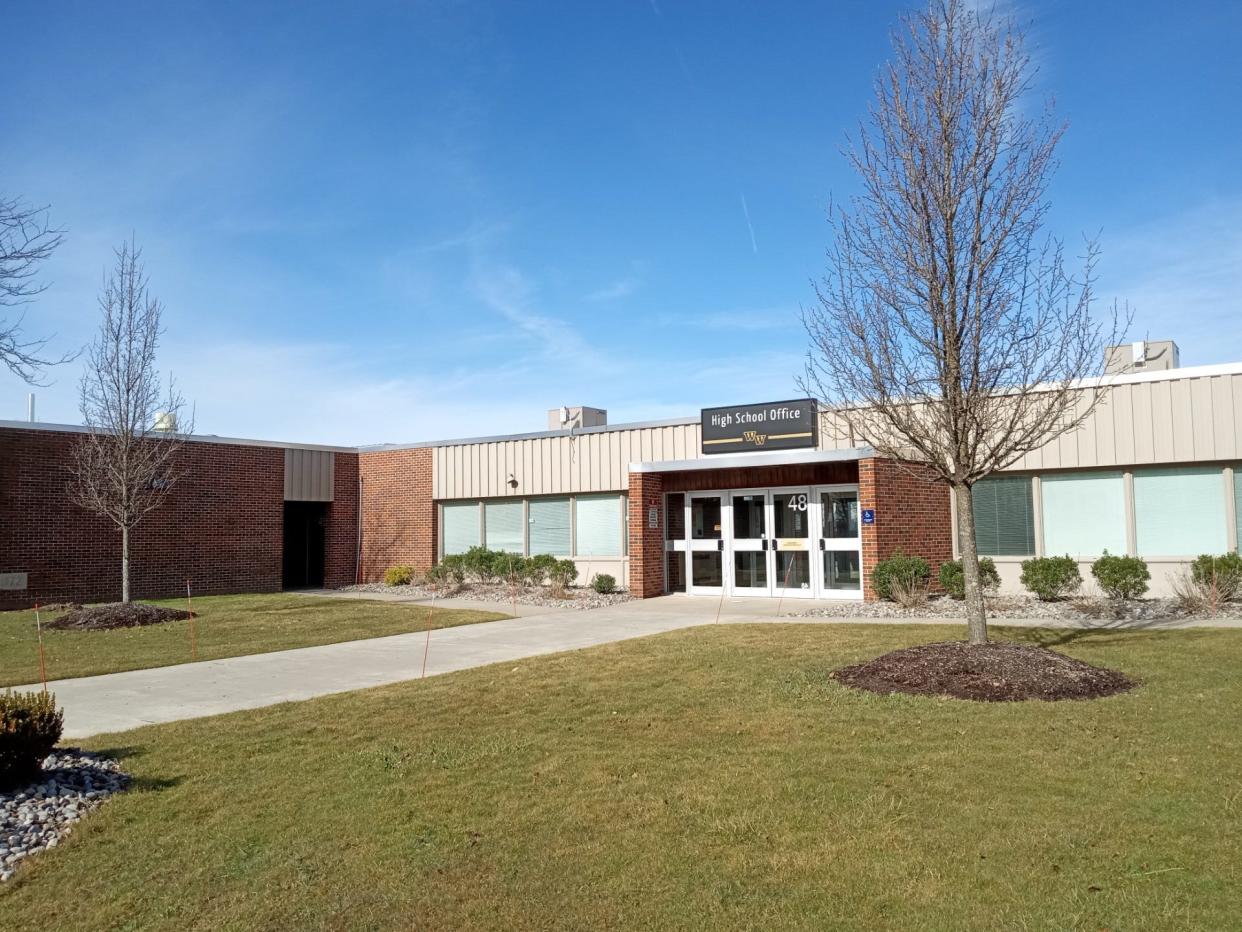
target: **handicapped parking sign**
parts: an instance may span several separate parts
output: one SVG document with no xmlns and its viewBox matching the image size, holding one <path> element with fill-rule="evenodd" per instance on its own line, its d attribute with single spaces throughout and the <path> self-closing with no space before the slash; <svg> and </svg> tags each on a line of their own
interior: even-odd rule
<svg viewBox="0 0 1242 932">
<path fill-rule="evenodd" d="M 876 513 L 874 509 L 862 509 L 861 513 L 862 517 L 862 525 L 875 525 Z"/>
</svg>

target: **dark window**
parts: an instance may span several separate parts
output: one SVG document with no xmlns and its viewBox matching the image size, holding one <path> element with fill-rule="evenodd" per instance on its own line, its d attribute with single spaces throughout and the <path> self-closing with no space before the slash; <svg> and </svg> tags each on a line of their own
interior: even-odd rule
<svg viewBox="0 0 1242 932">
<path fill-rule="evenodd" d="M 1032 556 L 1035 552 L 1032 488 L 1032 480 L 1028 477 L 997 477 L 980 480 L 973 488 L 973 508 L 975 519 L 978 554 L 992 556 Z"/>
</svg>

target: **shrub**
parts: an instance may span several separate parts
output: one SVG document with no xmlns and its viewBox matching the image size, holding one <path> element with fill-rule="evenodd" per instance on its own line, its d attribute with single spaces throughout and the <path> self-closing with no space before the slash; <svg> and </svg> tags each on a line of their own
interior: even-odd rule
<svg viewBox="0 0 1242 932">
<path fill-rule="evenodd" d="M 38 777 L 42 763 L 61 737 L 64 716 L 56 707 L 54 696 L 41 692 L 18 693 L 7 691 L 0 697 L 0 792 L 34 781 Z"/>
<path fill-rule="evenodd" d="M 538 554 L 532 556 L 526 561 L 524 579 L 527 584 L 539 586 L 545 583 L 556 566 L 558 559 L 550 554 Z"/>
<path fill-rule="evenodd" d="M 498 553 L 481 546 L 475 546 L 468 549 L 465 554 L 461 555 L 463 568 L 467 576 L 476 581 L 484 584 L 494 582 L 497 576 L 501 574 L 498 557 Z"/>
<path fill-rule="evenodd" d="M 1078 591 L 1081 586 L 1082 580 L 1076 560 L 1068 556 L 1046 557 L 1028 559 L 1022 563 L 1021 584 L 1041 601 L 1054 601 L 1063 599 Z"/>
<path fill-rule="evenodd" d="M 591 588 L 597 593 L 602 594 L 609 594 L 616 591 L 616 578 L 609 574 L 595 574 L 590 583 Z"/>
<path fill-rule="evenodd" d="M 524 581 L 526 569 L 526 558 L 520 555 L 506 552 L 495 552 L 493 559 L 493 565 L 496 577 L 512 585 L 521 585 Z"/>
<path fill-rule="evenodd" d="M 430 568 L 425 575 L 425 580 L 428 584 L 445 589 L 455 589 L 461 586 L 464 582 L 466 574 L 464 565 L 463 554 L 445 556 L 440 563 Z"/>
<path fill-rule="evenodd" d="M 1233 552 L 1220 555 L 1200 555 L 1191 565 L 1191 579 L 1197 586 L 1213 588 L 1221 602 L 1231 601 L 1242 594 L 1242 556 Z"/>
<path fill-rule="evenodd" d="M 384 575 L 384 581 L 387 586 L 394 586 L 409 585 L 412 581 L 414 574 L 414 567 L 406 565 L 397 565 L 387 569 Z"/>
<path fill-rule="evenodd" d="M 965 596 L 964 572 L 961 560 L 950 560 L 942 563 L 939 569 L 939 583 L 948 595 L 957 600 L 963 600 Z M 1000 577 L 993 560 L 989 557 L 980 557 L 978 561 L 981 587 L 986 595 L 999 591 Z"/>
<path fill-rule="evenodd" d="M 1172 589 L 1180 608 L 1185 614 L 1211 617 L 1218 615 L 1226 600 L 1223 596 L 1223 591 L 1219 584 L 1217 576 L 1210 574 L 1195 576 L 1192 563 L 1191 569 L 1184 569 L 1180 575 L 1173 580 Z"/>
<path fill-rule="evenodd" d="M 927 560 L 917 556 L 907 556 L 898 549 L 888 558 L 878 562 L 872 572 L 872 585 L 876 593 L 882 598 L 891 601 L 895 601 L 894 584 L 898 585 L 902 592 L 907 594 L 920 588 L 925 591 L 927 582 L 930 577 L 930 568 Z"/>
<path fill-rule="evenodd" d="M 576 564 L 570 559 L 557 560 L 549 575 L 551 586 L 555 595 L 564 596 L 566 588 L 577 579 L 578 571 Z"/>
<path fill-rule="evenodd" d="M 1101 589 L 1108 598 L 1119 601 L 1125 601 L 1141 597 L 1148 589 L 1150 573 L 1144 560 L 1135 556 L 1123 556 L 1111 555 L 1107 552 L 1093 563 L 1091 572 Z"/>
</svg>

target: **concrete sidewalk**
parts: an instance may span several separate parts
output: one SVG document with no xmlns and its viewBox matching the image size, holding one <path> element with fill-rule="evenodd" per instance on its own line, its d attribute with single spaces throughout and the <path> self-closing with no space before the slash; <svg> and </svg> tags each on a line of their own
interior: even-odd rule
<svg viewBox="0 0 1242 932">
<path fill-rule="evenodd" d="M 65 737 L 70 739 L 153 724 L 212 715 L 415 679 L 420 676 L 427 639 L 425 633 L 413 633 L 307 648 L 52 682 L 49 686 L 65 709 Z M 551 610 L 498 621 L 433 630 L 427 660 L 427 676 L 475 667 L 577 649 L 711 623 L 878 624 L 955 624 L 944 619 L 802 618 L 783 614 L 813 606 L 766 599 L 714 599 L 668 596 L 587 611 Z M 1003 626 L 1074 627 L 1127 630 L 1201 626 L 1242 627 L 1240 621 L 1200 622 L 1126 626 L 1115 623 L 1057 624 L 1045 619 L 1001 620 L 994 623 Z M 465 600 L 441 600 L 436 604 L 461 603 L 452 607 L 485 607 Z"/>
</svg>

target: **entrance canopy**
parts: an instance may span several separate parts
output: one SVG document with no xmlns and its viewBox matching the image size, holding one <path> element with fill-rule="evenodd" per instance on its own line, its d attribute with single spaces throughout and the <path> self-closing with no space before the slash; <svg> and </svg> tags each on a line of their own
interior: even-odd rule
<svg viewBox="0 0 1242 932">
<path fill-rule="evenodd" d="M 803 466 L 825 463 L 852 462 L 876 456 L 874 450 L 868 446 L 837 450 L 810 450 L 724 454 L 701 458 L 631 463 L 628 470 L 632 473 L 660 473 L 791 466 Z"/>
</svg>

